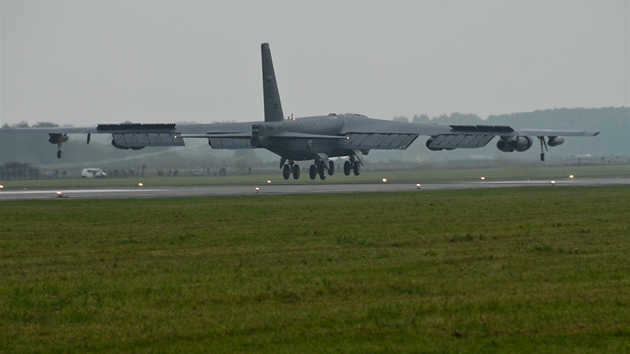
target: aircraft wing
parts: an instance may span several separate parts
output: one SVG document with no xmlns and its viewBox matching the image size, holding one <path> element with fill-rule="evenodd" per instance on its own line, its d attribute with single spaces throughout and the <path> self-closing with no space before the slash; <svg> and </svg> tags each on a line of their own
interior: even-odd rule
<svg viewBox="0 0 630 354">
<path fill-rule="evenodd" d="M 434 149 L 479 148 L 485 146 L 497 135 L 506 138 L 523 136 L 534 137 L 585 136 L 595 136 L 600 132 L 562 130 L 524 129 L 515 129 L 509 126 L 481 125 L 429 125 L 371 119 L 354 116 L 346 118 L 341 133 L 350 139 L 339 141 L 336 146 L 349 149 L 406 149 L 418 136 L 423 135 L 432 137 L 426 142 L 427 148 Z"/>
</svg>

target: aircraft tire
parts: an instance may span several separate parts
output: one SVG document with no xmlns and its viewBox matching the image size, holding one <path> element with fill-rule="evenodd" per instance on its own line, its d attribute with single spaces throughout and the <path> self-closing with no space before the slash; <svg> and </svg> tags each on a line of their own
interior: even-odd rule
<svg viewBox="0 0 630 354">
<path fill-rule="evenodd" d="M 329 161 L 329 166 L 328 173 L 331 177 L 334 173 L 335 169 L 335 165 L 333 161 Z"/>
<path fill-rule="evenodd" d="M 63 151 L 59 150 L 57 152 L 57 158 L 59 158 L 59 160 L 62 156 L 62 152 Z"/>
<path fill-rule="evenodd" d="M 283 168 L 283 177 L 286 181 L 287 180 L 290 178 L 291 173 L 290 166 L 288 165 L 284 165 Z"/>
<path fill-rule="evenodd" d="M 353 167 L 354 175 L 358 177 L 361 171 L 361 167 L 360 162 L 356 161 L 353 163 Z"/>
<path fill-rule="evenodd" d="M 317 167 L 315 165 L 311 165 L 309 171 L 309 176 L 311 180 L 315 180 L 317 176 Z"/>
<path fill-rule="evenodd" d="M 321 180 L 325 180 L 326 178 L 326 169 L 324 165 L 324 163 L 320 163 L 318 169 L 318 173 Z"/>
<path fill-rule="evenodd" d="M 299 179 L 300 175 L 300 168 L 297 164 L 293 166 L 293 177 L 295 180 Z"/>
<path fill-rule="evenodd" d="M 351 172 L 352 168 L 350 161 L 345 161 L 344 166 L 344 174 L 347 176 L 349 176 Z"/>
</svg>

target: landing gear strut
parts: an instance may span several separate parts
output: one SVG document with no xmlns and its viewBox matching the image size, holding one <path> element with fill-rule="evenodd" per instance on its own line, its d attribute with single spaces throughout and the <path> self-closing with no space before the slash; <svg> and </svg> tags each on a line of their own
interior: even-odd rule
<svg viewBox="0 0 630 354">
<path fill-rule="evenodd" d="M 544 151 L 548 151 L 548 148 L 543 136 L 538 136 L 539 141 L 540 139 L 541 152 L 540 157 L 541 161 L 544 161 L 545 159 L 545 155 Z M 544 149 L 543 151 L 543 147 L 544 145 Z"/>
</svg>

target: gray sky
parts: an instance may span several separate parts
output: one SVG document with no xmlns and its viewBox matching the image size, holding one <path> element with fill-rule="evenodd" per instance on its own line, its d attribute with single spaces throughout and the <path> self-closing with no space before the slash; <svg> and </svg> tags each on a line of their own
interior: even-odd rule
<svg viewBox="0 0 630 354">
<path fill-rule="evenodd" d="M 283 0 L 261 1 L 158 1 L 154 0 L 56 1 L 1 0 L 1 123 L 49 121 L 77 126 L 119 122 L 242 121 L 263 120 L 260 43 L 270 42 L 285 115 L 301 116 L 353 112 L 384 119 L 417 114 L 440 115 L 456 112 L 488 115 L 556 108 L 629 106 L 630 32 L 628 1 L 529 0 L 525 1 L 423 1 L 409 0 L 305 1 Z"/>
</svg>

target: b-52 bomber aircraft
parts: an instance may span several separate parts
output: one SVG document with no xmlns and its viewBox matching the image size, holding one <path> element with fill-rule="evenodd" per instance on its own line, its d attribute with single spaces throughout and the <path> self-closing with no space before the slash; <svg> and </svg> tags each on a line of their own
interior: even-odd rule
<svg viewBox="0 0 630 354">
<path fill-rule="evenodd" d="M 560 136 L 596 136 L 598 132 L 535 129 L 517 129 L 507 126 L 477 125 L 429 125 L 372 119 L 360 114 L 336 114 L 299 118 L 285 118 L 282 108 L 269 45 L 265 43 L 261 44 L 264 105 L 264 121 L 241 123 L 190 124 L 183 125 L 169 124 L 101 124 L 94 128 L 55 128 L 27 129 L 49 133 L 49 143 L 58 145 L 57 157 L 61 158 L 61 144 L 69 139 L 67 134 L 78 133 L 87 134 L 88 145 L 92 134 L 112 134 L 112 146 L 117 148 L 138 150 L 150 146 L 184 146 L 184 139 L 205 138 L 213 149 L 239 149 L 264 148 L 280 156 L 280 165 L 284 179 L 301 177 L 298 161 L 313 161 L 309 170 L 309 177 L 314 180 L 318 175 L 321 180 L 334 173 L 335 166 L 330 157 L 347 157 L 343 167 L 344 175 L 359 175 L 365 156 L 373 149 L 393 149 L 404 150 L 421 135 L 428 136 L 425 144 L 431 151 L 450 150 L 461 148 L 478 148 L 486 146 L 495 136 L 500 137 L 496 145 L 499 150 L 505 152 L 524 152 L 534 145 L 534 136 L 540 140 L 541 158 L 544 162 L 544 149 L 561 145 L 565 140 Z M 5 129 L 3 133 L 10 133 L 19 129 Z"/>
</svg>

